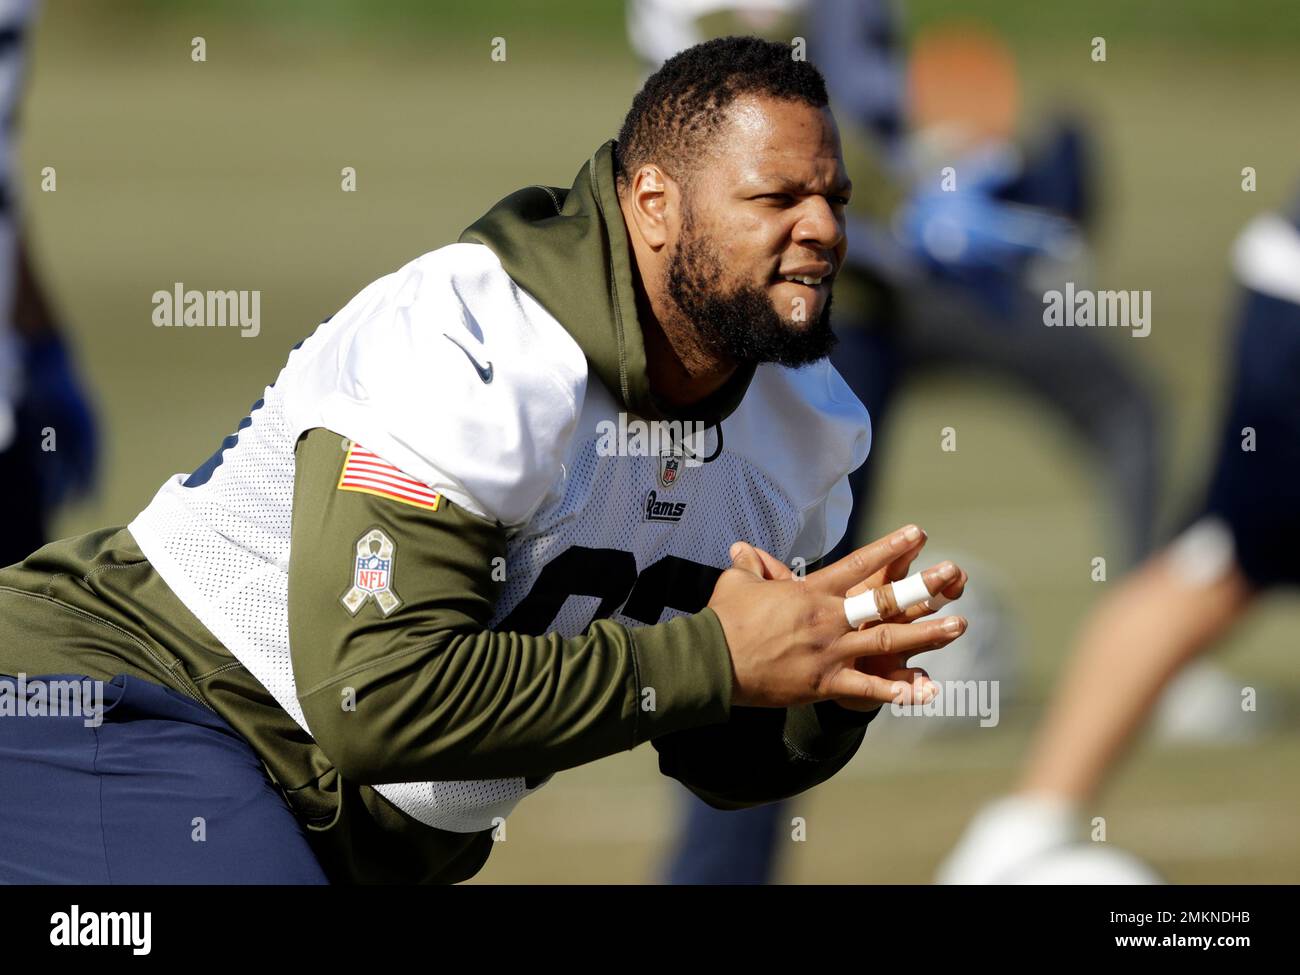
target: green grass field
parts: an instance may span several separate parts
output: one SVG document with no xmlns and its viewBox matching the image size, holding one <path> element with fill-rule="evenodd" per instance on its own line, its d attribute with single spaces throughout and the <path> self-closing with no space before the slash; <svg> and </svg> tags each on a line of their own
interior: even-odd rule
<svg viewBox="0 0 1300 975">
<path fill-rule="evenodd" d="M 365 18 L 351 4 L 286 5 L 270 20 L 255 3 L 219 15 L 215 6 L 136 3 L 111 20 L 94 7 L 55 0 L 39 29 L 23 122 L 22 179 L 36 251 L 102 407 L 108 434 L 108 463 L 101 495 L 62 518 L 61 535 L 128 521 L 166 477 L 202 461 L 274 378 L 289 348 L 367 282 L 448 241 L 497 198 L 526 183 L 567 184 L 593 148 L 615 131 L 639 78 L 612 5 L 556 4 L 554 17 L 493 2 L 464 22 L 394 3 Z M 1197 0 L 1176 17 L 1134 14 L 1122 3 L 1097 4 L 1086 16 L 1028 14 L 1046 4 L 988 3 L 990 22 L 1006 26 L 1021 62 L 1032 113 L 1064 101 L 1084 108 L 1103 135 L 1106 207 L 1097 278 L 1107 286 L 1153 291 L 1153 334 L 1139 343 L 1122 330 L 1101 337 L 1148 372 L 1165 392 L 1171 436 L 1168 515 L 1197 491 L 1222 390 L 1222 333 L 1231 295 L 1225 257 L 1235 232 L 1249 216 L 1288 199 L 1300 174 L 1300 129 L 1294 126 L 1300 28 L 1267 2 L 1249 17 Z M 919 744 L 872 735 L 846 772 L 794 805 L 808 823 L 807 842 L 784 842 L 785 878 L 800 882 L 926 881 L 972 811 L 1011 780 L 1031 725 L 1076 625 L 1103 589 L 1088 578 L 1089 559 L 1120 547 L 1107 528 L 1100 479 L 1067 429 L 1031 401 L 957 375 L 912 386 L 892 421 L 876 527 L 919 521 L 944 548 L 971 553 L 1005 577 L 1024 615 L 1027 697 L 996 729 Z M 1297 703 L 1300 615 L 1294 598 L 1272 597 L 1226 647 L 1221 659 L 1281 720 L 1264 738 L 1244 748 L 1141 748 L 1100 804 L 1113 841 L 1147 858 L 1175 882 L 1300 881 Z M 649 747 L 562 775 L 519 808 L 480 882 L 652 880 L 673 831 L 674 792 Z M 261 288 L 263 329 L 255 339 L 231 330 L 154 329 L 149 296 L 178 282 L 197 289 Z M 1092 64 L 1087 48 L 1091 35 L 1108 35 L 1109 61 Z M 939 451 L 939 428 L 959 425 L 959 452 Z M 500 33 L 510 44 L 505 64 L 488 59 L 489 38 Z M 1259 192 L 1242 193 L 1239 172 L 1247 164 L 1259 172 Z M 41 167 L 56 167 L 58 192 L 38 192 Z M 206 37 L 208 62 L 190 62 L 190 37 Z M 358 192 L 340 192 L 340 169 L 357 168 Z M 945 4 L 920 3 L 918 20 L 936 21 Z"/>
</svg>

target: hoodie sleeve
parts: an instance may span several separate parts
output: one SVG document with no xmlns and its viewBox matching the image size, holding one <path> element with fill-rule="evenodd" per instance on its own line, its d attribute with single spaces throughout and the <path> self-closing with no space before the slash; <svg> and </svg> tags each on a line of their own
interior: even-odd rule
<svg viewBox="0 0 1300 975">
<path fill-rule="evenodd" d="M 710 806 L 731 811 L 795 796 L 829 779 L 853 758 L 864 737 L 867 726 L 880 709 L 857 713 L 826 700 L 817 704 L 783 709 L 733 707 L 728 720 L 722 724 L 680 731 L 653 740 L 660 757 L 660 771 L 679 781 Z"/>
<path fill-rule="evenodd" d="M 402 487 L 400 470 L 368 451 L 361 477 L 344 476 L 357 445 L 322 427 L 308 432 L 298 441 L 288 588 L 289 645 L 300 705 L 312 735 L 343 777 L 361 784 L 545 776 L 689 727 L 727 721 L 733 678 L 726 640 L 712 610 L 632 629 L 603 619 L 575 638 L 487 630 L 499 594 L 506 547 L 505 528 L 413 483 Z M 653 688 L 654 707 L 645 708 L 645 688 Z"/>
</svg>

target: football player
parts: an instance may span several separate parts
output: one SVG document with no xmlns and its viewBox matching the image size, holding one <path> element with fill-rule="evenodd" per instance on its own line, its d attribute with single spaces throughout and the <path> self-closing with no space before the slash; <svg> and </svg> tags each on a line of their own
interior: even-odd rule
<svg viewBox="0 0 1300 975">
<path fill-rule="evenodd" d="M 960 616 L 928 621 L 929 599 L 904 611 L 888 598 L 926 540 L 910 525 L 824 568 L 808 569 L 840 540 L 851 501 L 846 478 L 869 450 L 869 416 L 828 363 L 830 287 L 844 259 L 844 210 L 850 190 L 821 74 L 777 43 L 728 37 L 671 58 L 637 94 L 619 135 L 592 152 L 569 189 L 533 186 L 506 197 L 459 238 L 367 286 L 293 351 L 279 376 L 207 462 L 169 480 L 131 524 L 48 545 L 0 575 L 0 666 L 13 700 L 49 696 L 30 675 L 69 675 L 103 681 L 104 706 L 89 718 L 0 718 L 0 879 L 26 881 L 461 881 L 480 870 L 509 811 L 558 772 L 651 740 L 664 771 L 719 808 L 740 808 L 795 794 L 829 778 L 853 756 L 881 702 L 932 698 L 936 688 L 907 658 L 948 644 L 966 628 Z M 959 597 L 966 576 L 949 561 L 922 573 L 928 596 Z M 876 590 L 880 621 L 850 625 L 846 596 Z M 672 442 L 653 451 L 656 430 Z"/>
<path fill-rule="evenodd" d="M 1234 254 L 1235 271 L 1244 293 L 1239 325 L 1233 338 L 1235 365 L 1230 406 L 1223 423 L 1217 462 L 1201 512 L 1172 544 L 1142 565 L 1096 610 L 1080 634 L 1065 681 L 1058 692 L 1016 793 L 982 809 L 940 871 L 942 883 L 997 883 L 1014 879 L 1017 869 L 1082 837 L 1080 810 L 1093 799 L 1124 748 L 1130 744 L 1166 685 L 1186 666 L 1212 647 L 1247 613 L 1256 596 L 1267 590 L 1300 584 L 1300 572 L 1290 552 L 1300 533 L 1300 264 L 1300 202 L 1289 217 L 1271 213 L 1255 219 L 1238 238 Z"/>
</svg>

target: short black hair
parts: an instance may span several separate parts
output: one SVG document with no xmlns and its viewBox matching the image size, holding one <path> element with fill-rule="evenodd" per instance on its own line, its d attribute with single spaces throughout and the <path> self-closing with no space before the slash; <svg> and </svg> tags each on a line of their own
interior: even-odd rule
<svg viewBox="0 0 1300 975">
<path fill-rule="evenodd" d="M 703 42 L 672 56 L 649 78 L 635 97 L 618 135 L 615 160 L 619 188 L 625 189 L 638 168 L 650 161 L 661 165 L 676 179 L 688 182 L 695 157 L 709 144 L 724 119 L 729 104 L 742 95 L 755 95 L 802 102 L 819 109 L 829 104 L 824 78 L 812 63 L 794 58 L 792 45 L 751 37 L 730 36 Z"/>
</svg>

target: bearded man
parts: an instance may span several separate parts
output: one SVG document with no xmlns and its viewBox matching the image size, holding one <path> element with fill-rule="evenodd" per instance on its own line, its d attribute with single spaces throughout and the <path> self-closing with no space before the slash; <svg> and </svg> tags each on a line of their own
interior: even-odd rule
<svg viewBox="0 0 1300 975">
<path fill-rule="evenodd" d="M 935 689 L 907 657 L 948 643 L 965 629 L 963 619 L 921 620 L 940 600 L 959 596 L 966 578 L 951 562 L 926 570 L 920 605 L 900 608 L 889 595 L 926 540 L 910 525 L 826 568 L 804 571 L 840 540 L 851 503 L 846 475 L 866 458 L 870 418 L 827 361 L 831 285 L 845 258 L 844 209 L 850 190 L 821 75 L 783 46 L 745 37 L 704 43 L 668 61 L 636 97 L 618 138 L 593 153 L 569 190 L 534 186 L 507 197 L 451 243 L 372 283 L 304 340 L 243 421 L 204 464 L 170 479 L 131 524 L 51 544 L 0 574 L 0 675 L 69 674 L 107 682 L 101 720 L 0 718 L 0 880 L 75 882 L 454 882 L 478 872 L 511 809 L 558 772 L 651 741 L 664 771 L 719 808 L 740 808 L 796 794 L 829 778 L 853 756 L 881 702 L 930 698 Z M 599 450 L 602 429 L 630 418 L 689 431 L 665 453 Z M 872 590 L 882 594 L 865 622 L 845 599 Z"/>
</svg>

